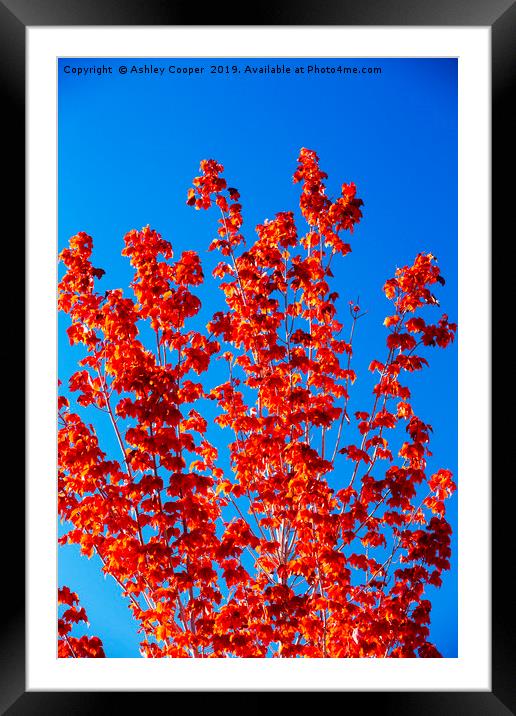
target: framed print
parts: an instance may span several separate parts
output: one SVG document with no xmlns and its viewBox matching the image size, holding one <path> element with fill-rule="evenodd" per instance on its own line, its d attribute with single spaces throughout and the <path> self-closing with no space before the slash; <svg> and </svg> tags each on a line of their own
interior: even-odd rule
<svg viewBox="0 0 516 716">
<path fill-rule="evenodd" d="M 505 579 L 508 554 L 500 497 L 508 505 L 510 485 L 491 479 L 491 211 L 500 223 L 509 201 L 497 171 L 509 137 L 507 112 L 514 16 L 511 3 L 404 7 L 301 7 L 289 13 L 282 5 L 246 20 L 200 25 L 187 15 L 158 3 L 34 4 L 11 1 L 2 4 L 3 76 L 7 93 L 11 140 L 27 147 L 25 178 L 17 161 L 12 171 L 13 202 L 26 189 L 28 334 L 27 377 L 26 569 L 19 575 L 21 541 L 6 557 L 16 585 L 26 584 L 26 608 L 12 611 L 3 642 L 2 708 L 8 713 L 89 713 L 123 692 L 206 691 L 344 691 L 397 712 L 510 713 L 514 710 L 513 665 Z"/>
</svg>

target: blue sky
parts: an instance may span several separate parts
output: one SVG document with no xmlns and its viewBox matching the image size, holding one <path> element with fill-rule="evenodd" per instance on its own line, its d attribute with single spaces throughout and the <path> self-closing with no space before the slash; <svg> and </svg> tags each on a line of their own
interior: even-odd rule
<svg viewBox="0 0 516 716">
<path fill-rule="evenodd" d="M 125 232 L 149 224 L 171 242 L 176 253 L 192 248 L 200 253 L 208 282 L 197 292 L 204 304 L 199 320 L 205 323 L 224 300 L 208 277 L 219 256 L 206 250 L 215 233 L 216 216 L 209 212 L 197 212 L 185 205 L 186 193 L 202 159 L 215 158 L 223 164 L 229 184 L 239 189 L 244 213 L 244 234 L 252 241 L 255 225 L 279 211 L 297 209 L 300 188 L 291 181 L 300 147 L 317 150 L 331 196 L 338 193 L 342 182 L 354 181 L 364 202 L 364 217 L 351 240 L 353 253 L 333 265 L 342 318 L 346 319 L 348 301 L 358 297 L 367 314 L 359 323 L 354 346 L 354 366 L 360 376 L 353 393 L 352 410 L 368 410 L 372 380 L 365 370 L 371 359 L 383 357 L 386 331 L 382 324 L 390 305 L 380 289 L 397 267 L 411 262 L 419 251 L 432 252 L 438 259 L 447 284 L 438 291 L 443 311 L 457 319 L 457 63 L 455 59 L 239 59 L 101 59 L 59 60 L 59 157 L 59 251 L 78 230 L 94 236 L 94 264 L 105 269 L 102 288 L 126 287 L 131 279 L 130 263 L 120 256 Z M 139 636 L 117 585 L 101 574 L 98 562 L 81 557 L 76 547 L 59 548 L 59 582 L 78 592 L 95 633 L 103 639 L 107 656 L 138 656 Z M 446 466 L 457 476 L 457 343 L 446 350 L 430 352 L 430 370 L 414 375 L 410 381 L 416 413 L 433 426 L 431 470 Z M 452 567 L 440 590 L 432 590 L 432 637 L 443 656 L 457 656 L 457 542 L 454 534 Z M 65 385 L 82 353 L 69 347 L 64 331 L 66 320 L 60 320 L 59 375 Z M 325 66 L 382 67 L 382 74 L 294 74 L 295 66 Z M 277 63 L 292 67 L 291 74 L 248 74 L 243 71 L 248 64 L 257 67 Z M 165 67 L 164 74 L 119 74 L 119 65 Z M 112 66 L 112 74 L 78 76 L 64 70 L 94 66 Z M 204 67 L 199 75 L 170 74 L 169 65 Z M 448 518 L 457 531 L 457 496 L 449 502 Z M 102 447 L 115 450 L 109 435 L 101 428 Z M 230 67 L 230 73 L 210 74 L 212 64 Z M 233 75 L 233 64 L 241 71 Z"/>
</svg>

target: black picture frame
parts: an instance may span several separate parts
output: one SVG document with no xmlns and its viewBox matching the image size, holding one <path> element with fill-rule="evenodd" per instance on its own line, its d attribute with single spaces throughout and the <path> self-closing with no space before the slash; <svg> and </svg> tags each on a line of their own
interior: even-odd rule
<svg viewBox="0 0 516 716">
<path fill-rule="evenodd" d="M 5 190 L 4 235 L 21 237 L 23 225 L 25 185 L 25 30 L 32 26 L 131 25 L 292 25 L 491 26 L 492 36 L 492 183 L 493 234 L 496 238 L 492 252 L 493 260 L 505 250 L 505 235 L 510 242 L 510 213 L 514 204 L 512 181 L 503 175 L 512 140 L 514 122 L 509 107 L 514 79 L 516 35 L 516 5 L 510 0 L 354 0 L 328 0 L 324 3 L 308 0 L 254 6 L 247 16 L 243 5 L 215 4 L 203 8 L 199 24 L 200 10 L 192 3 L 150 0 L 0 0 L 0 74 L 3 100 L 4 140 L 15 149 Z M 516 713 L 516 652 L 514 620 L 514 598 L 508 590 L 508 571 L 512 572 L 511 521 L 507 506 L 513 504 L 514 478 L 501 469 L 494 477 L 492 486 L 492 691 L 414 692 L 346 692 L 345 709 L 349 709 L 351 702 L 387 713 L 424 715 L 429 714 L 486 716 Z M 3 609 L 3 627 L 0 633 L 0 712 L 15 716 L 23 714 L 81 714 L 102 713 L 120 706 L 121 692 L 27 692 L 25 684 L 25 609 L 23 597 L 25 579 L 23 530 L 18 524 L 16 536 L 2 551 L 2 574 L 9 587 L 9 605 Z M 9 481 L 9 502 L 23 506 L 25 497 L 23 480 L 18 477 Z M 509 429 L 501 425 L 493 433 L 493 456 L 510 438 Z M 510 279 L 511 266 L 504 260 L 499 280 L 493 284 L 492 299 L 496 303 L 497 287 Z M 131 692 L 130 698 L 136 708 L 148 702 L 149 692 Z M 167 694 L 154 692 L 151 697 Z"/>
</svg>

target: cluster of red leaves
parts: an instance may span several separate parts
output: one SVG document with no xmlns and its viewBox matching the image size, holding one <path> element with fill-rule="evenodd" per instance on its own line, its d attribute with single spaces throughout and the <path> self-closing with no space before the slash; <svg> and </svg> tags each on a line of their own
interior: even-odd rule
<svg viewBox="0 0 516 716">
<path fill-rule="evenodd" d="M 58 658 L 104 658 L 105 656 L 102 641 L 97 637 L 89 637 L 85 635 L 79 638 L 71 635 L 73 626 L 82 622 L 88 624 L 87 616 L 84 608 L 79 606 L 79 600 L 77 594 L 71 591 L 67 586 L 58 589 L 58 605 L 65 607 L 58 619 Z"/>
<path fill-rule="evenodd" d="M 434 325 L 419 315 L 420 309 L 438 304 L 431 288 L 443 280 L 433 255 L 419 255 L 384 285 L 394 311 L 388 318 L 387 355 L 369 366 L 378 373 L 370 409 L 349 415 L 350 388 L 356 377 L 351 365 L 353 336 L 361 309 L 351 305 L 348 341 L 341 338 L 344 327 L 335 314 L 338 294 L 331 289 L 331 260 L 352 250 L 341 237 L 360 221 L 362 203 L 353 184 L 344 184 L 337 200 L 329 199 L 315 152 L 302 149 L 294 181 L 301 184 L 300 208 L 309 230 L 299 237 L 293 213 L 284 211 L 257 228 L 258 239 L 247 249 L 241 232 L 242 210 L 237 189 L 227 187 L 220 163 L 204 160 L 186 202 L 198 209 L 219 208 L 218 232 L 209 249 L 219 251 L 224 259 L 214 268 L 228 308 L 214 314 L 205 333 L 189 329 L 186 322 L 200 311 L 200 301 L 189 289 L 204 281 L 198 254 L 188 250 L 174 263 L 171 245 L 149 227 L 126 234 L 124 252 L 134 268 L 133 299 L 116 290 L 96 292 L 95 281 L 104 273 L 91 265 L 92 239 L 84 233 L 73 237 L 60 257 L 68 269 L 59 286 L 59 308 L 70 315 L 69 340 L 87 350 L 69 384 L 80 406 L 95 406 L 111 424 L 122 458 L 108 459 L 93 427 L 71 411 L 67 398 L 60 397 L 59 464 L 59 513 L 73 527 L 60 542 L 79 543 L 84 554 L 100 556 L 104 571 L 120 583 L 143 635 L 141 651 L 147 657 L 431 657 L 440 655 L 428 639 L 431 603 L 424 597 L 427 584 L 440 585 L 442 571 L 449 568 L 451 529 L 446 521 L 444 501 L 456 488 L 447 469 L 428 476 L 426 466 L 431 427 L 414 414 L 409 387 L 401 383 L 403 374 L 421 370 L 428 362 L 418 349 L 447 346 L 457 330 L 444 314 Z M 215 423 L 230 434 L 230 470 L 219 468 L 217 450 L 207 439 L 208 424 L 197 409 L 208 398 L 218 405 Z M 209 388 L 207 370 L 214 356 L 228 362 L 228 380 Z M 143 321 L 156 339 L 152 350 L 141 339 Z M 407 439 L 394 448 L 399 425 L 406 428 Z M 359 433 L 360 441 L 344 445 L 345 436 Z"/>
</svg>

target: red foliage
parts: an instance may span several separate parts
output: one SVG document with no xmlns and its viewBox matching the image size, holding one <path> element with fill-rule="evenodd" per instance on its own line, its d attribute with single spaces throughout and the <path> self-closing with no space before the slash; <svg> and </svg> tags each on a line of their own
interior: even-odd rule
<svg viewBox="0 0 516 716">
<path fill-rule="evenodd" d="M 77 594 L 71 591 L 67 586 L 58 589 L 58 604 L 68 607 L 63 611 L 58 619 L 58 658 L 104 658 L 105 656 L 102 641 L 97 637 L 89 637 L 84 635 L 79 638 L 71 635 L 73 626 L 82 622 L 88 624 L 86 613 L 84 608 L 79 608 L 79 600 Z"/>
<path fill-rule="evenodd" d="M 309 229 L 299 236 L 293 212 L 282 212 L 257 228 L 258 239 L 246 249 L 239 192 L 222 178 L 223 166 L 213 160 L 203 161 L 186 202 L 197 209 L 218 208 L 218 232 L 210 247 L 224 257 L 215 269 L 228 309 L 216 312 L 204 332 L 187 327 L 202 305 L 191 289 L 204 281 L 199 255 L 189 250 L 174 262 L 171 244 L 148 227 L 127 233 L 123 252 L 134 268 L 133 299 L 120 290 L 96 291 L 103 270 L 92 267 L 92 238 L 80 232 L 60 256 L 67 270 L 59 286 L 59 308 L 70 316 L 69 343 L 84 345 L 86 354 L 68 386 L 81 406 L 95 406 L 110 421 L 121 452 L 118 460 L 109 458 L 100 446 L 95 428 L 70 410 L 68 399 L 60 397 L 59 464 L 59 514 L 72 528 L 60 542 L 78 543 L 86 556 L 97 555 L 128 598 L 142 635 L 142 653 L 149 657 L 434 657 L 440 654 L 428 640 L 431 603 L 424 598 L 426 585 L 439 585 L 450 558 L 450 528 L 444 517 L 444 502 L 455 488 L 450 471 L 425 474 L 431 428 L 415 415 L 403 376 L 429 364 L 417 351 L 433 346 L 447 347 L 457 328 L 445 315 L 434 325 L 421 318 L 419 310 L 439 304 L 432 291 L 443 280 L 434 256 L 422 253 L 385 283 L 384 290 L 394 307 L 384 323 L 388 328 L 386 355 L 369 366 L 378 375 L 369 409 L 348 415 L 349 391 L 357 376 L 351 367 L 353 337 L 361 308 L 350 305 L 349 340 L 342 339 L 343 324 L 337 319 L 337 293 L 331 288 L 331 260 L 352 250 L 341 236 L 352 231 L 363 215 L 354 184 L 343 184 L 340 197 L 330 200 L 315 152 L 302 148 L 293 181 L 301 183 L 300 209 Z M 217 431 L 202 414 L 208 398 L 217 406 L 216 425 L 230 432 L 229 467 L 221 469 L 217 449 L 206 439 Z M 209 368 L 214 357 L 227 361 L 228 377 L 224 383 L 209 387 Z M 141 335 L 144 321 L 155 336 L 155 348 L 146 347 Z M 396 449 L 396 428 L 406 425 L 407 438 Z"/>
</svg>

